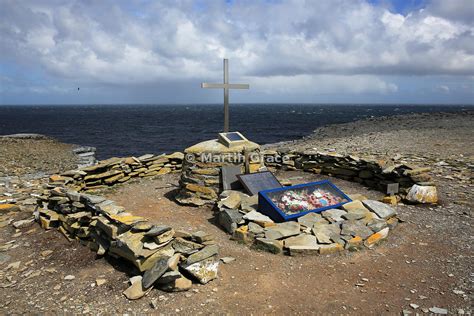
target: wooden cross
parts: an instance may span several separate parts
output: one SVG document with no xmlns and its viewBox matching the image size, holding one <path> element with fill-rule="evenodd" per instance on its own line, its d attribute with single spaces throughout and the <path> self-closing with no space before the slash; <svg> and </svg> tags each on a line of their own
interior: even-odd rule
<svg viewBox="0 0 474 316">
<path fill-rule="evenodd" d="M 217 88 L 224 89 L 224 132 L 229 132 L 229 89 L 249 89 L 249 84 L 230 84 L 229 81 L 228 63 L 228 59 L 224 59 L 224 84 L 210 83 L 202 83 L 200 88 Z"/>
</svg>

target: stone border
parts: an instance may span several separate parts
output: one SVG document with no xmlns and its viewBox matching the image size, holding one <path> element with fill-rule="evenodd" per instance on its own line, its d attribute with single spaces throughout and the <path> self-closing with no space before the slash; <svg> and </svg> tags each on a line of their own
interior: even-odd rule
<svg viewBox="0 0 474 316">
<path fill-rule="evenodd" d="M 65 185 L 76 191 L 88 191 L 104 189 L 112 186 L 116 184 L 123 183 L 134 178 L 143 178 L 166 174 L 172 172 L 180 172 L 182 168 L 182 162 L 185 154 L 178 152 L 168 155 L 164 154 L 160 155 L 147 154 L 139 157 L 112 158 L 101 161 L 94 165 L 64 172 L 64 173 L 52 175 L 49 179 L 50 184 L 54 186 L 61 186 Z"/>
<path fill-rule="evenodd" d="M 430 168 L 421 168 L 401 163 L 397 163 L 391 159 L 386 160 L 378 159 L 371 157 L 359 157 L 351 155 L 342 155 L 334 153 L 310 151 L 300 152 L 288 152 L 267 150 L 262 153 L 267 166 L 272 166 L 280 169 L 295 170 L 301 170 L 321 174 L 325 174 L 346 180 L 363 184 L 369 187 L 386 193 L 386 186 L 390 183 L 398 183 L 401 195 L 407 194 L 410 188 L 416 184 L 420 186 L 434 186 L 431 178 L 429 174 Z M 286 160 L 281 158 L 286 156 Z"/>
<path fill-rule="evenodd" d="M 201 231 L 191 234 L 181 231 L 175 231 L 172 227 L 161 225 L 153 225 L 144 218 L 127 213 L 124 208 L 103 197 L 82 193 L 64 188 L 56 187 L 46 191 L 38 200 L 38 207 L 35 215 L 42 228 L 47 229 L 56 228 L 70 241 L 77 240 L 83 245 L 88 247 L 100 256 L 109 256 L 132 263 L 144 275 L 131 280 L 132 286 L 123 293 L 127 298 L 136 299 L 141 297 L 154 286 L 165 291 L 185 291 L 191 288 L 192 282 L 188 277 L 204 284 L 217 277 L 219 261 L 217 257 L 219 248 L 214 241 L 212 236 Z"/>
<path fill-rule="evenodd" d="M 257 211 L 258 201 L 258 196 L 250 196 L 237 191 L 225 191 L 220 196 L 220 200 L 217 204 L 216 218 L 220 226 L 228 233 L 232 235 L 232 239 L 275 254 L 284 253 L 291 255 L 324 254 L 336 253 L 344 250 L 357 251 L 365 247 L 370 249 L 387 237 L 390 230 L 396 227 L 399 221 L 395 210 L 391 207 L 384 203 L 367 199 L 361 196 L 357 199 L 345 204 L 339 209 L 326 210 L 320 214 L 310 213 L 303 216 L 294 221 L 276 223 L 268 217 Z"/>
</svg>

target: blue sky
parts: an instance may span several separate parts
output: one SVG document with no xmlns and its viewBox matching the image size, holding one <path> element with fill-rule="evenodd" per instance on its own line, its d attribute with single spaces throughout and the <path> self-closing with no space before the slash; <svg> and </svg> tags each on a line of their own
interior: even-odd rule
<svg viewBox="0 0 474 316">
<path fill-rule="evenodd" d="M 81 1 L 59 0 L 0 0 L 0 104 L 19 104 L 218 103 L 222 102 L 222 91 L 200 89 L 200 82 L 219 82 L 222 78 L 222 58 L 229 58 L 231 83 L 250 83 L 250 90 L 231 91 L 231 102 L 322 103 L 424 103 L 474 104 L 474 5 L 472 0 L 385 0 L 257 1 L 125 0 Z"/>
</svg>

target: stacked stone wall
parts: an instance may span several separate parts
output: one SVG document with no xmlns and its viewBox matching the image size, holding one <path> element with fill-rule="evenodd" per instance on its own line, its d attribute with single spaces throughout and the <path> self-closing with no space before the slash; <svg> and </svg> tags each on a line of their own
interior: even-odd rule
<svg viewBox="0 0 474 316">
<path fill-rule="evenodd" d="M 400 194 L 406 194 L 411 187 L 415 184 L 422 185 L 433 185 L 429 174 L 430 168 L 421 168 L 389 160 L 379 159 L 371 157 L 358 157 L 350 155 L 341 155 L 336 153 L 318 152 L 292 152 L 288 153 L 275 151 L 265 151 L 264 154 L 266 165 L 282 169 L 293 170 L 300 170 L 333 176 L 339 178 L 346 180 L 360 183 L 386 193 L 387 184 L 394 183 L 399 183 Z"/>
<path fill-rule="evenodd" d="M 144 273 L 143 282 L 147 282 L 156 278 L 149 286 L 144 283 L 144 290 L 154 284 L 162 289 L 171 291 L 186 290 L 191 287 L 192 282 L 188 277 L 204 284 L 217 277 L 218 261 L 217 257 L 218 248 L 212 236 L 202 232 L 190 233 L 176 230 L 166 225 L 154 225 L 144 218 L 130 214 L 122 207 L 117 205 L 112 201 L 100 196 L 82 193 L 65 188 L 57 187 L 45 191 L 38 200 L 38 209 L 37 218 L 44 229 L 57 229 L 70 241 L 77 240 L 83 245 L 88 247 L 100 256 L 110 256 L 127 261 L 135 266 L 139 272 Z"/>
</svg>

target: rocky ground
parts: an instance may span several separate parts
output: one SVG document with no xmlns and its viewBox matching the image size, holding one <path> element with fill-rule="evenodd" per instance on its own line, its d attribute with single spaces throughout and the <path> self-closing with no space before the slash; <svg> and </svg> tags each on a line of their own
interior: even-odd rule
<svg viewBox="0 0 474 316">
<path fill-rule="evenodd" d="M 74 145 L 61 143 L 51 138 L 39 135 L 33 135 L 29 137 L 16 137 L 0 136 L 0 177 L 9 176 L 15 176 L 39 173 L 57 173 L 57 172 L 76 168 L 78 159 L 73 152 Z"/>
<path fill-rule="evenodd" d="M 9 222 L 29 217 L 28 211 L 2 214 L 0 236 L 0 311 L 5 313 L 46 312 L 109 313 L 222 314 L 226 313 L 263 314 L 297 314 L 320 313 L 343 314 L 391 314 L 403 312 L 424 313 L 448 310 L 450 314 L 472 313 L 473 252 L 471 246 L 473 240 L 472 219 L 473 194 L 472 173 L 473 145 L 473 115 L 446 115 L 436 114 L 433 119 L 425 115 L 389 120 L 382 119 L 323 128 L 316 136 L 290 145 L 296 147 L 344 150 L 344 138 L 349 152 L 369 152 L 402 156 L 421 165 L 434 164 L 433 176 L 438 185 L 441 203 L 436 206 L 418 206 L 398 205 L 397 209 L 403 222 L 391 232 L 387 241 L 373 249 L 325 256 L 292 257 L 256 251 L 229 239 L 229 235 L 216 226 L 209 207 L 194 208 L 176 205 L 172 199 L 178 179 L 178 174 L 170 174 L 156 178 L 133 181 L 105 192 L 107 196 L 134 214 L 147 217 L 152 221 L 191 231 L 202 230 L 213 233 L 221 248 L 219 256 L 236 258 L 231 262 L 220 265 L 219 278 L 204 286 L 196 285 L 190 292 L 166 293 L 154 290 L 141 300 L 129 301 L 121 293 L 127 286 L 130 267 L 104 258 L 98 258 L 88 249 L 75 242 L 69 243 L 58 231 L 43 231 L 35 223 L 16 229 Z M 277 178 L 297 183 L 320 180 L 325 176 L 297 171 L 278 171 Z M 364 188 L 358 184 L 331 178 L 345 193 L 361 193 L 373 199 L 382 198 L 381 193 Z M 18 151 L 31 152 L 31 148 Z M 404 135 L 404 140 L 394 140 Z"/>
</svg>

